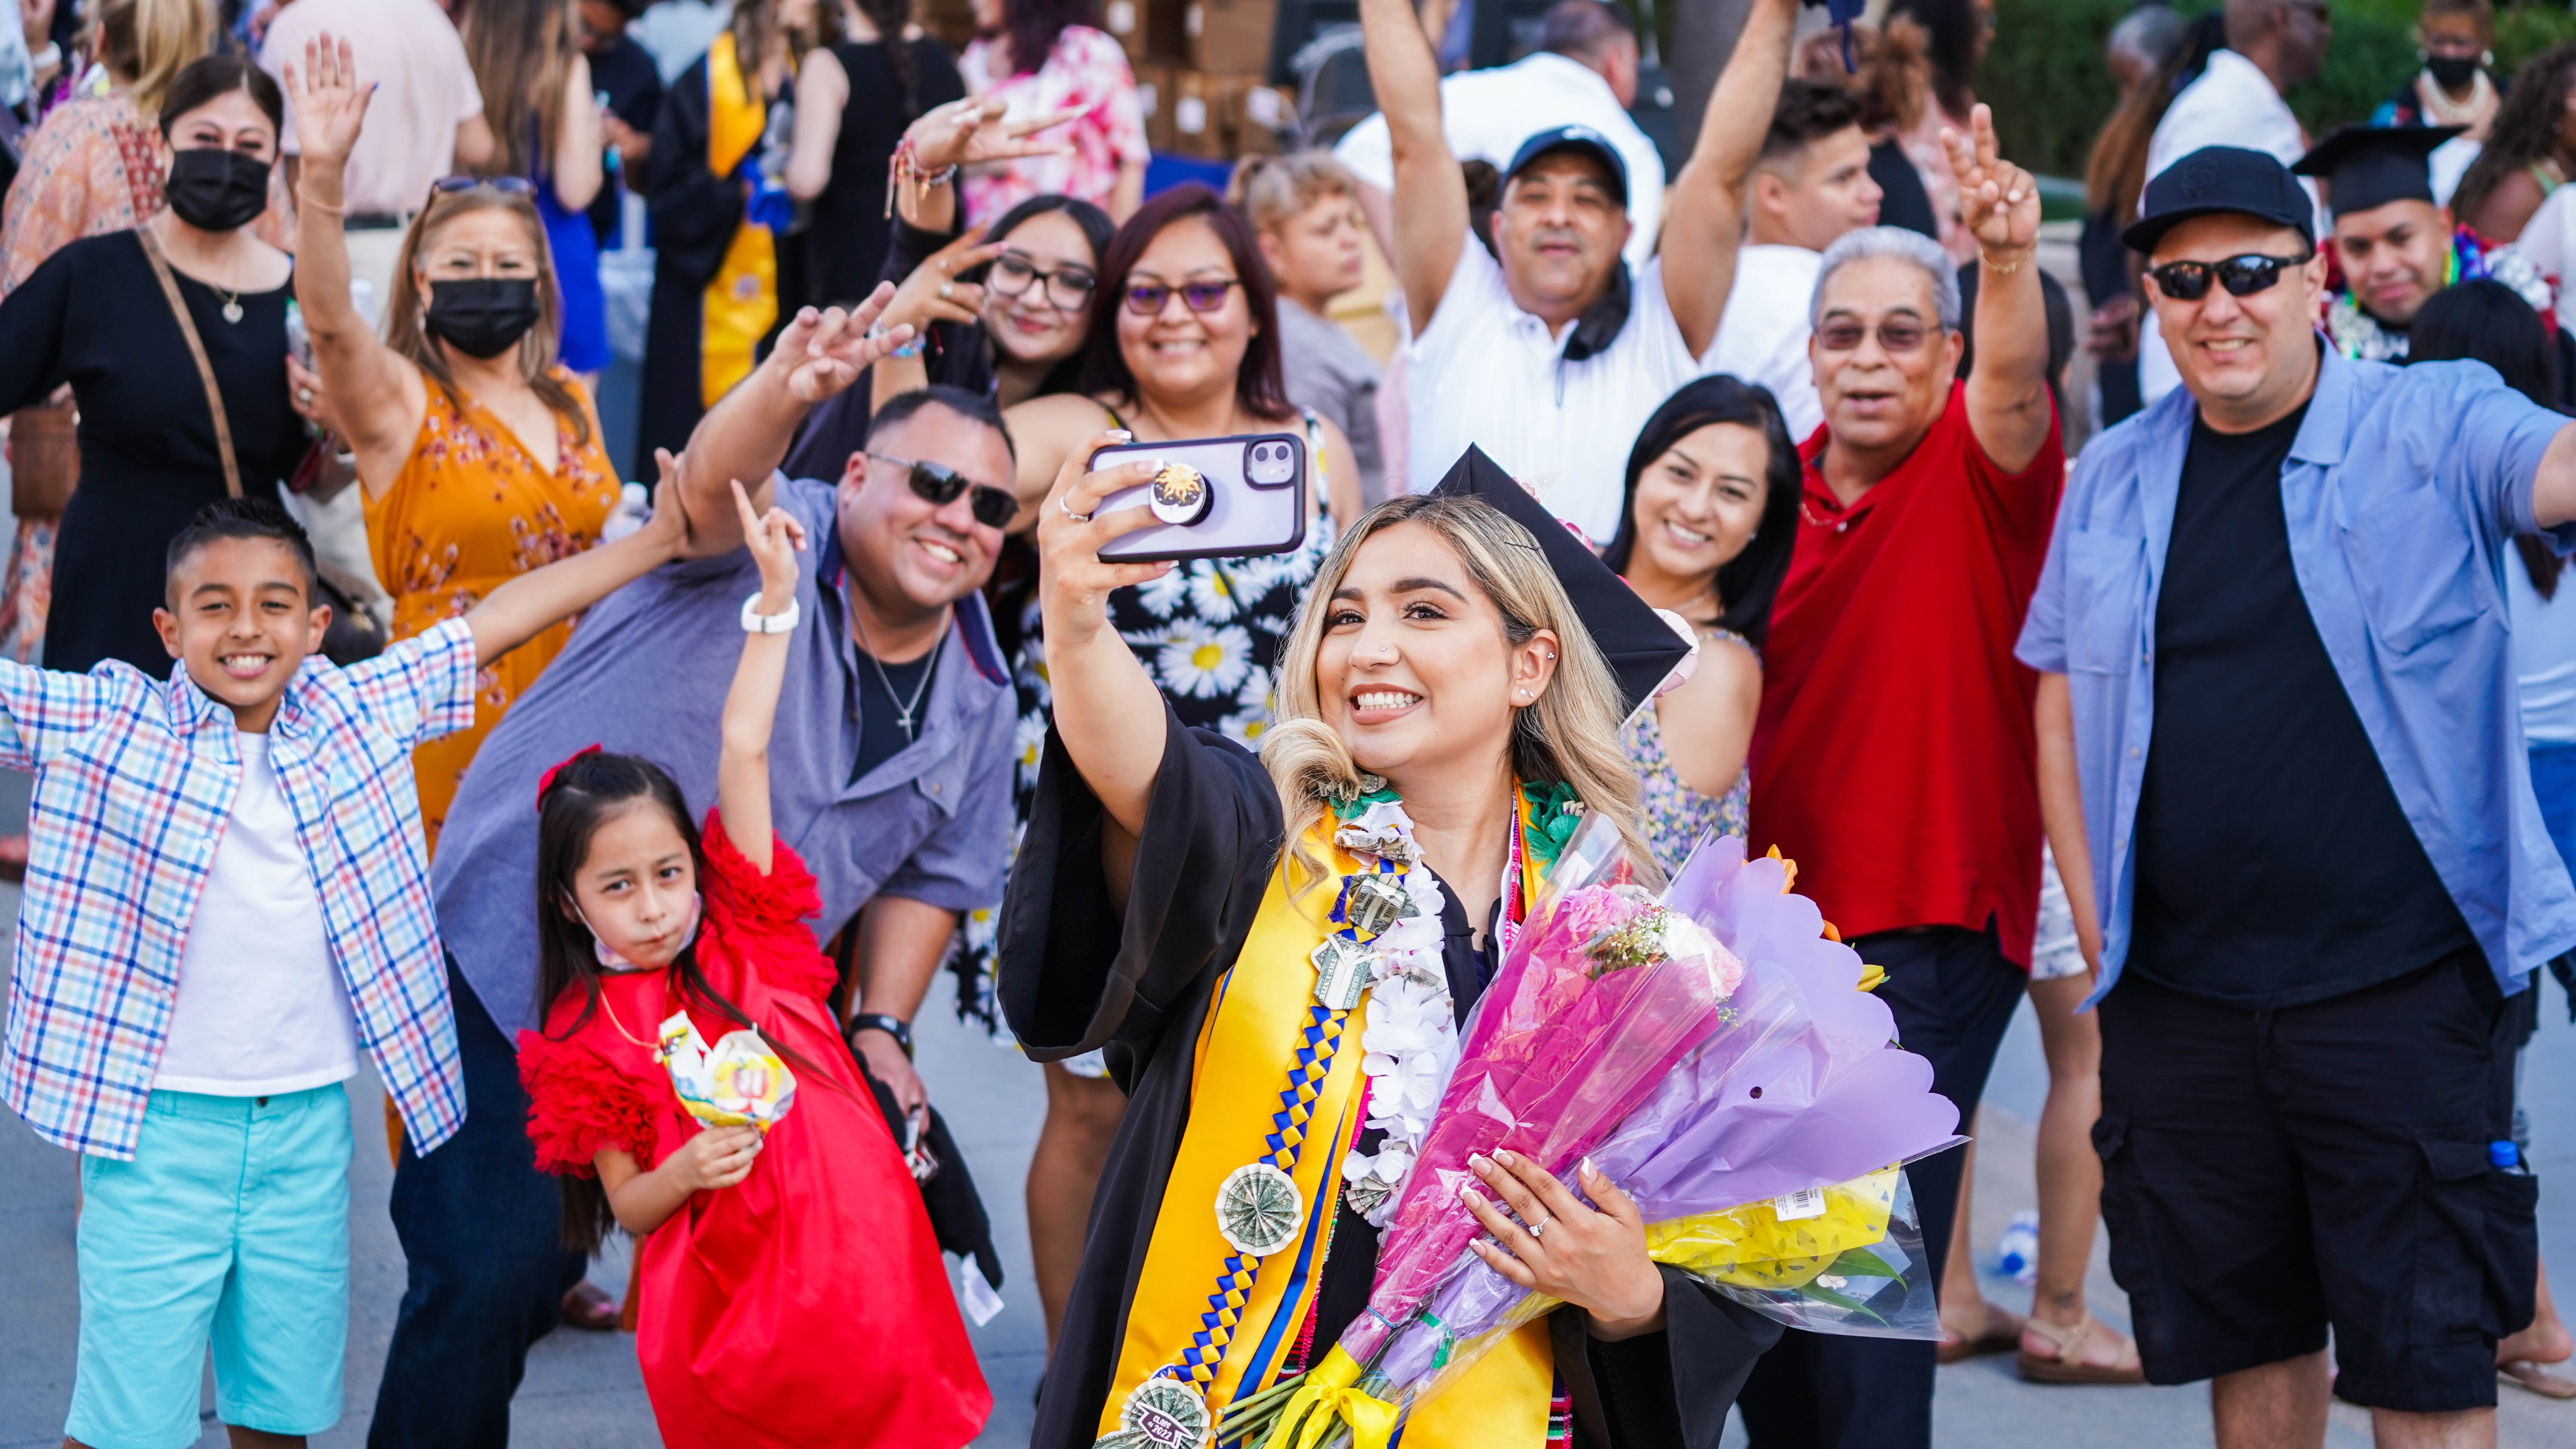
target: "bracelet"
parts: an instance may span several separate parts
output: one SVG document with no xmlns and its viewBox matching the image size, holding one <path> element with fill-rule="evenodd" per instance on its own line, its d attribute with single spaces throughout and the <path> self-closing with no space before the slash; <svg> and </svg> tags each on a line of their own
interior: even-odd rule
<svg viewBox="0 0 2576 1449">
<path fill-rule="evenodd" d="M 911 340 L 891 348 L 886 356 L 901 359 L 917 358 L 923 354 L 927 345 L 927 332 L 917 328 Z M 889 334 L 890 329 L 881 322 L 872 326 L 865 335 L 869 339 L 879 339 Z"/>
<path fill-rule="evenodd" d="M 850 1019 L 849 1034 L 854 1038 L 858 1032 L 870 1029 L 880 1030 L 894 1039 L 908 1060 L 913 1059 L 914 1047 L 912 1031 L 908 1023 L 891 1015 L 880 1013 L 856 1013 Z"/>
<path fill-rule="evenodd" d="M 797 627 L 801 616 L 801 604 L 792 598 L 784 610 L 775 614 L 764 614 L 757 611 L 763 595 L 756 590 L 744 603 L 740 617 L 741 628 L 748 634 L 769 635 L 790 633 Z"/>
<path fill-rule="evenodd" d="M 43 49 L 32 54 L 30 58 L 32 71 L 39 72 L 60 67 L 64 58 L 59 42 L 49 41 Z"/>
<path fill-rule="evenodd" d="M 346 206 L 327 204 L 311 197 L 300 184 L 296 189 L 296 199 L 299 205 L 333 216 L 342 216 L 346 214 Z"/>
<path fill-rule="evenodd" d="M 901 139 L 889 161 L 886 216 L 893 217 L 897 185 L 908 183 L 927 190 L 949 185 L 957 174 L 958 166 L 952 163 L 935 171 L 923 169 L 917 158 L 917 151 L 911 137 L 907 135 Z"/>
<path fill-rule="evenodd" d="M 1992 253 L 1980 246 L 1980 258 L 1984 267 L 1998 276 L 2009 276 L 2027 264 L 2035 251 L 2035 247 L 2026 249 L 2016 258 L 2008 262 L 1999 262 Z"/>
</svg>

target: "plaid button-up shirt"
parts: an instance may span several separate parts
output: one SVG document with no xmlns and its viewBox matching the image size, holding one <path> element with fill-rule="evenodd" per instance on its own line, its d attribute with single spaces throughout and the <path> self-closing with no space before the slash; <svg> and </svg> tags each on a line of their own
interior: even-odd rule
<svg viewBox="0 0 2576 1449">
<path fill-rule="evenodd" d="M 31 854 L 18 927 L 0 1093 L 47 1140 L 84 1153 L 131 1160 L 166 1037 L 187 935 L 242 778 L 233 717 L 176 666 L 165 681 L 113 660 L 84 675 L 32 669 L 0 659 L 0 767 L 35 770 Z M 311 658 L 288 686 L 271 729 L 271 761 L 313 876 L 330 949 L 364 1040 L 419 1151 L 433 1149 L 456 1131 L 466 1107 L 451 1005 L 431 901 L 411 751 L 421 741 L 470 726 L 475 714 L 476 647 L 463 620 L 450 620 L 352 669 Z"/>
</svg>

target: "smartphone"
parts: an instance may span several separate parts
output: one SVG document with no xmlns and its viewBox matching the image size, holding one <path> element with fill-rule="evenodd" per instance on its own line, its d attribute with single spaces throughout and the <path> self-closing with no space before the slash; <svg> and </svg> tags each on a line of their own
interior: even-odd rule
<svg viewBox="0 0 2576 1449">
<path fill-rule="evenodd" d="M 1159 470 L 1151 482 L 1110 495 L 1095 510 L 1103 514 L 1142 505 L 1151 508 L 1159 522 L 1112 541 L 1099 552 L 1103 561 L 1136 562 L 1271 555 L 1291 551 L 1302 545 L 1308 513 L 1308 463 L 1304 438 L 1284 432 L 1162 443 L 1134 443 L 1099 449 L 1090 460 L 1091 471 L 1142 460 L 1155 461 Z"/>
</svg>

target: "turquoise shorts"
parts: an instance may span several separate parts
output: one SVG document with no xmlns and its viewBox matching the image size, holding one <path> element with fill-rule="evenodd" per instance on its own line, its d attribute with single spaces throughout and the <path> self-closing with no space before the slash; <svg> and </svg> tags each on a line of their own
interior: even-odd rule
<svg viewBox="0 0 2576 1449">
<path fill-rule="evenodd" d="M 84 1156 L 77 1246 L 80 1310 L 77 1368 L 66 1436 L 96 1449 L 184 1449 L 202 1437 L 198 1408 L 204 1363 L 211 1342 L 219 1418 L 226 1424 L 284 1435 L 314 1435 L 339 1421 L 348 1314 L 350 1107 L 341 1085 L 260 1098 L 154 1091 L 133 1162 Z"/>
</svg>

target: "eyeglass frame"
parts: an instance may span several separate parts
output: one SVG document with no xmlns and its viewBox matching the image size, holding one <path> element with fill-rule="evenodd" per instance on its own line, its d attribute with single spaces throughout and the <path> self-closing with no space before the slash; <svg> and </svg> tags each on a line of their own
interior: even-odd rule
<svg viewBox="0 0 2576 1449">
<path fill-rule="evenodd" d="M 1120 302 L 1125 311 L 1143 318 L 1160 318 L 1173 296 L 1180 296 L 1187 311 L 1201 316 L 1223 310 L 1234 288 L 1247 286 L 1239 276 L 1220 279 L 1196 279 L 1176 284 L 1130 281 L 1121 289 Z M 1201 306 L 1191 300 L 1187 294 L 1194 288 L 1218 288 L 1220 293 L 1211 305 Z M 1139 293 L 1160 292 L 1150 307 L 1139 306 Z"/>
<path fill-rule="evenodd" d="M 995 529 L 1005 528 L 1020 508 L 1018 497 L 1009 490 L 971 481 L 959 471 L 944 464 L 921 460 L 909 460 L 865 449 L 862 454 L 873 461 L 907 469 L 908 483 L 915 495 L 937 507 L 944 507 L 965 495 L 970 499 L 970 511 L 978 524 Z M 983 503 L 988 496 L 1000 498 L 1005 506 L 999 518 L 986 518 Z"/>
<path fill-rule="evenodd" d="M 988 263 L 984 284 L 987 290 L 999 296 L 1016 299 L 1028 296 L 1033 287 L 1049 305 L 1060 311 L 1075 312 L 1089 306 L 1099 293 L 1100 278 L 1095 270 L 1070 265 L 1060 266 L 1051 270 L 1040 270 L 1022 253 L 1005 250 Z M 1053 290 L 1057 277 L 1087 277 L 1088 284 L 1085 294 L 1080 300 L 1068 303 Z M 1028 274 L 1030 280 L 1015 291 L 1002 289 L 997 281 L 1006 262 L 1012 264 Z"/>
<path fill-rule="evenodd" d="M 1875 325 L 1848 318 L 1842 320 L 1861 331 L 1847 345 L 1837 346 L 1826 341 L 1826 331 L 1835 323 L 1830 317 L 1812 329 L 1816 345 L 1824 351 L 1838 353 L 1856 351 L 1863 340 L 1875 336 L 1882 351 L 1892 356 L 1910 355 L 1928 345 L 1933 337 L 1951 329 L 1936 319 L 1928 322 L 1909 315 L 1891 315 L 1880 318 Z M 1910 345 L 1896 346 L 1886 335 L 1886 327 L 1899 321 L 1923 328 L 1921 336 Z"/>
<path fill-rule="evenodd" d="M 2306 265 L 2318 255 L 2313 249 L 2307 255 L 2285 258 L 2259 253 L 2245 253 L 2208 262 L 2182 258 L 2146 269 L 2146 275 L 2155 280 L 2159 294 L 2180 303 L 2197 304 L 2207 301 L 2213 281 L 2233 298 L 2243 298 L 2273 288 L 2285 270 Z M 2187 269 L 2200 274 L 2197 294 L 2187 294 L 2174 286 L 2168 273 L 2180 274 L 2176 269 Z M 2241 287 L 2228 280 L 2222 268 L 2239 267 L 2239 274 L 2248 276 L 2247 284 Z"/>
<path fill-rule="evenodd" d="M 513 175 L 482 176 L 465 173 L 455 173 L 434 179 L 430 184 L 431 200 L 442 194 L 459 194 L 486 187 L 508 195 L 534 197 L 534 184 L 526 178 Z"/>
</svg>

